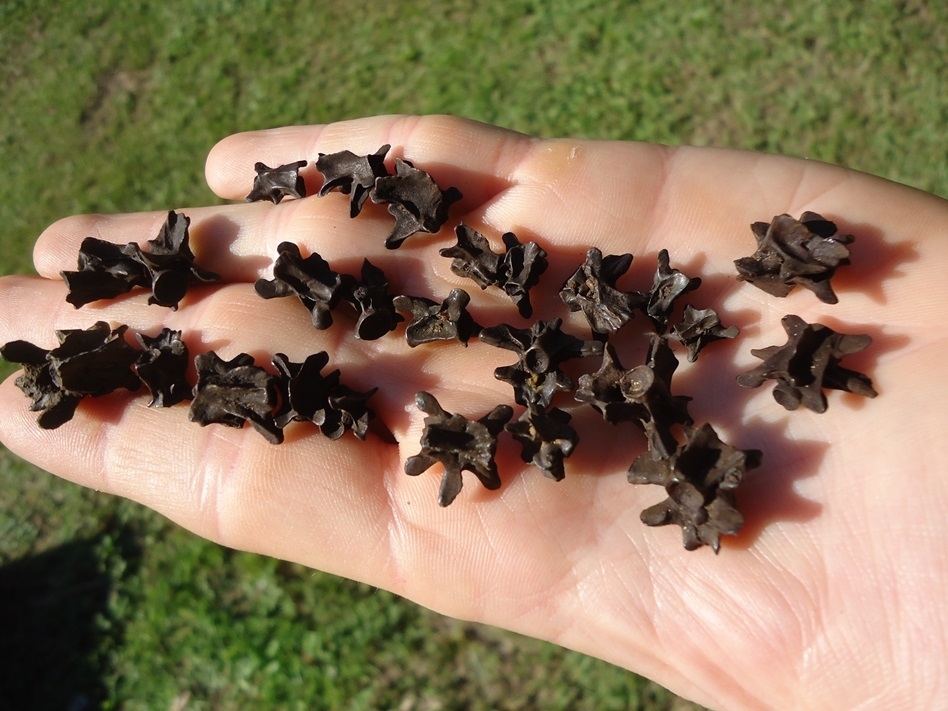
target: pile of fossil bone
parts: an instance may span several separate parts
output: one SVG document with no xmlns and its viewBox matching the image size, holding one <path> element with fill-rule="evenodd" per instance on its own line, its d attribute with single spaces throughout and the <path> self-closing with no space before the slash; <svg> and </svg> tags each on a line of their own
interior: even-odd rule
<svg viewBox="0 0 948 711">
<path fill-rule="evenodd" d="M 270 279 L 258 279 L 254 290 L 265 299 L 293 296 L 309 311 L 315 329 L 331 328 L 337 311 L 349 312 L 357 340 L 376 340 L 402 328 L 411 348 L 436 341 L 468 342 L 471 338 L 516 353 L 516 363 L 496 368 L 494 377 L 511 385 L 519 417 L 510 404 L 501 404 L 478 419 L 445 411 L 430 392 L 418 392 L 414 403 L 425 414 L 420 453 L 406 460 L 405 473 L 417 476 L 439 462 L 444 468 L 437 502 L 449 506 L 461 491 L 463 471 L 471 471 L 488 490 L 502 486 L 495 459 L 498 437 L 505 432 L 521 445 L 521 458 L 558 482 L 579 440 L 569 411 L 553 403 L 567 398 L 590 405 L 611 425 L 629 422 L 644 433 L 648 449 L 635 457 L 627 473 L 630 483 L 663 486 L 667 499 L 641 512 L 642 521 L 651 526 L 678 524 L 687 550 L 707 545 L 718 553 L 721 535 L 735 535 L 744 523 L 734 495 L 747 470 L 760 465 L 761 451 L 738 449 L 722 441 L 709 423 L 695 424 L 688 411 L 689 397 L 672 394 L 671 380 L 679 362 L 671 343 L 678 343 L 692 363 L 711 342 L 737 337 L 737 327 L 724 327 L 713 308 L 675 307 L 681 295 L 697 290 L 701 282 L 672 267 L 667 250 L 660 251 L 651 287 L 642 291 L 622 291 L 616 283 L 630 269 L 632 254 L 606 255 L 594 247 L 558 293 L 568 310 L 585 314 L 591 332 L 588 340 L 564 332 L 561 319 L 537 320 L 527 329 L 507 324 L 479 325 L 469 312 L 470 294 L 457 287 L 440 300 L 418 295 L 393 294 L 383 271 L 365 259 L 358 277 L 336 271 L 316 252 L 305 255 L 297 244 L 279 244 Z M 187 376 L 192 360 L 180 332 L 165 328 L 156 335 L 133 333 L 135 346 L 126 337 L 127 328 L 99 321 L 86 329 L 56 331 L 59 346 L 48 350 L 20 339 L 0 347 L 2 357 L 25 366 L 16 383 L 31 400 L 41 428 L 53 429 L 71 420 L 82 398 L 147 386 L 153 407 L 167 407 L 190 399 L 189 418 L 201 425 L 252 426 L 271 443 L 280 444 L 290 421 L 311 422 L 328 438 L 369 436 L 375 414 L 368 403 L 377 388 L 359 393 L 341 382 L 339 370 L 323 373 L 332 356 L 321 350 L 296 363 L 276 352 L 268 371 L 245 352 L 226 362 L 211 350 L 192 359 L 198 377 L 192 386 Z M 135 243 L 119 245 L 88 236 L 81 244 L 77 270 L 63 272 L 70 303 L 78 307 L 140 288 L 150 289 L 149 303 L 176 309 L 190 284 L 216 281 L 219 276 L 197 265 L 189 244 L 189 217 L 171 211 L 159 234 L 144 250 Z M 338 191 L 349 196 L 350 218 L 358 216 L 367 200 L 386 205 L 395 222 L 385 246 L 394 250 L 415 233 L 437 233 L 448 222 L 450 206 L 462 198 L 457 188 L 441 189 L 428 173 L 397 157 L 391 174 L 385 164 L 389 145 L 371 154 L 320 154 L 314 165 L 324 178 L 318 196 Z M 764 362 L 737 381 L 749 388 L 774 379 L 774 398 L 786 408 L 823 412 L 828 404 L 823 389 L 838 389 L 875 397 L 869 378 L 840 366 L 840 359 L 869 345 L 869 336 L 841 334 L 790 314 L 783 319 L 787 344 L 751 351 Z M 837 302 L 829 281 L 838 266 L 848 264 L 850 235 L 837 235 L 835 224 L 809 211 L 797 219 L 785 214 L 751 226 L 758 245 L 753 255 L 735 261 L 739 278 L 779 297 L 802 285 L 827 304 Z M 523 243 L 511 231 L 501 236 L 504 253 L 494 252 L 488 237 L 462 223 L 455 226 L 456 245 L 440 249 L 454 273 L 507 294 L 524 320 L 533 316 L 530 292 L 548 267 L 547 252 L 534 241 Z M 272 169 L 259 162 L 249 201 L 307 197 L 301 171 L 308 163 L 302 160 Z M 649 346 L 643 363 L 627 369 L 619 361 L 612 339 L 639 312 L 650 324 Z M 566 360 L 595 357 L 599 369 L 574 379 L 560 367 Z"/>
</svg>

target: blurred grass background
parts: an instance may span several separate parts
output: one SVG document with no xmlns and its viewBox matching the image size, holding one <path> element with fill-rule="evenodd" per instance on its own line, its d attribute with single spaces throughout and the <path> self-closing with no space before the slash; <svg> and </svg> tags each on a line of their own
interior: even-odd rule
<svg viewBox="0 0 948 711">
<path fill-rule="evenodd" d="M 45 226 L 68 213 L 165 209 L 218 202 L 203 183 L 203 157 L 219 138 L 236 131 L 299 123 L 319 123 L 377 113 L 454 113 L 531 133 L 723 146 L 781 153 L 840 163 L 948 197 L 948 6 L 935 0 L 770 3 L 697 0 L 689 3 L 502 0 L 374 3 L 189 0 L 104 2 L 0 0 L 0 226 L 0 273 L 31 272 L 31 243 Z M 528 709 L 686 709 L 694 706 L 643 679 L 588 657 L 485 627 L 452 621 L 380 591 L 295 566 L 207 544 L 139 506 L 60 482 L 0 449 L 0 709 Z"/>
</svg>

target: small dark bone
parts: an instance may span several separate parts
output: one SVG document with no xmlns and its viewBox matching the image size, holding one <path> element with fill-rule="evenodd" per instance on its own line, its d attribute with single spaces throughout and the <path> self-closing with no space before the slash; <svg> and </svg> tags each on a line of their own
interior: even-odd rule
<svg viewBox="0 0 948 711">
<path fill-rule="evenodd" d="M 633 259 L 632 254 L 612 255 L 604 257 L 598 248 L 591 248 L 587 253 L 585 262 L 566 282 L 560 292 L 560 297 L 572 312 L 582 311 L 594 332 L 600 334 L 610 334 L 616 332 L 633 317 L 635 309 L 644 308 L 647 302 L 647 296 L 639 292 L 622 292 L 615 287 L 618 279 L 627 272 Z"/>
<path fill-rule="evenodd" d="M 514 400 L 520 405 L 544 408 L 548 406 L 557 392 L 569 391 L 573 389 L 573 382 L 567 375 L 558 369 L 538 373 L 530 370 L 521 360 L 517 364 L 510 366 L 503 366 L 496 368 L 494 374 L 496 378 L 511 385 L 514 390 Z"/>
<path fill-rule="evenodd" d="M 373 388 L 365 392 L 358 392 L 343 384 L 339 384 L 329 392 L 329 407 L 326 412 L 325 420 L 320 427 L 322 433 L 330 439 L 338 439 L 347 431 L 351 429 L 356 437 L 365 440 L 370 420 L 374 417 L 374 412 L 366 406 L 367 401 L 379 388 Z"/>
<path fill-rule="evenodd" d="M 147 303 L 160 305 L 176 310 L 190 283 L 215 281 L 220 279 L 219 275 L 204 269 L 194 263 L 194 256 L 189 247 L 189 231 L 190 217 L 170 211 L 157 237 L 147 242 L 150 250 L 144 251 L 135 243 L 118 246 L 93 238 L 87 238 L 81 243 L 77 271 L 61 271 L 69 291 L 65 300 L 78 308 L 92 301 L 114 297 L 137 286 L 151 287 L 152 293 Z"/>
<path fill-rule="evenodd" d="M 61 345 L 49 352 L 46 359 L 50 361 L 53 382 L 66 391 L 91 396 L 101 396 L 119 388 L 135 391 L 140 387 L 140 380 L 130 368 L 139 355 L 138 351 L 130 346 L 123 338 L 128 326 L 121 325 L 113 329 L 105 322 L 99 321 L 87 329 L 57 330 L 56 335 Z"/>
<path fill-rule="evenodd" d="M 578 441 L 578 436 L 574 428 L 569 425 L 572 415 L 558 408 L 544 410 L 530 406 L 516 422 L 508 424 L 504 427 L 522 446 L 521 457 L 524 462 L 532 463 L 543 471 L 544 475 L 560 482 L 565 477 L 564 458 L 571 455 Z"/>
<path fill-rule="evenodd" d="M 573 386 L 572 380 L 558 368 L 567 359 L 601 354 L 602 342 L 591 340 L 585 341 L 565 333 L 560 328 L 561 318 L 548 321 L 538 321 L 529 329 L 518 329 L 506 324 L 483 328 L 478 337 L 483 342 L 518 353 L 518 362 L 511 366 L 502 366 L 495 369 L 495 378 L 512 384 L 516 403 L 521 405 L 548 406 L 556 392 L 570 390 Z"/>
<path fill-rule="evenodd" d="M 319 426 L 322 433 L 330 439 L 338 439 L 350 428 L 356 437 L 365 440 L 369 423 L 375 414 L 367 407 L 366 401 L 377 391 L 377 387 L 365 393 L 357 392 L 340 383 L 340 371 L 336 369 L 327 375 L 321 375 L 321 369 L 327 365 L 329 357 L 325 351 L 309 355 L 302 363 L 291 362 L 283 353 L 276 354 L 271 361 L 281 375 L 278 385 L 282 395 L 280 408 L 275 417 L 276 424 L 282 428 L 292 421 L 310 421 Z"/>
<path fill-rule="evenodd" d="M 646 313 L 652 321 L 658 333 L 664 333 L 671 315 L 675 300 L 683 294 L 699 287 L 701 282 L 700 278 L 691 278 L 676 269 L 671 269 L 669 265 L 669 252 L 663 248 L 658 255 L 658 265 L 645 309 Z"/>
<path fill-rule="evenodd" d="M 71 420 L 82 397 L 65 392 L 53 383 L 53 376 L 46 354 L 50 352 L 25 340 L 6 342 L 0 349 L 0 354 L 6 360 L 23 366 L 23 372 L 16 380 L 16 385 L 30 400 L 30 411 L 40 413 L 37 421 L 42 429 L 52 430 Z"/>
<path fill-rule="evenodd" d="M 487 239 L 483 235 L 472 228 L 462 223 L 455 228 L 457 242 L 456 246 L 440 249 L 439 254 L 444 257 L 452 258 L 451 270 L 460 276 L 472 279 L 476 283 L 483 289 L 498 284 L 500 280 L 500 274 L 501 256 L 493 252 Z"/>
<path fill-rule="evenodd" d="M 550 320 L 539 320 L 528 329 L 521 329 L 505 324 L 483 328 L 478 336 L 480 340 L 494 346 L 510 350 L 518 354 L 526 367 L 535 372 L 549 372 L 568 359 L 598 355 L 602 353 L 603 347 L 601 342 L 594 340 L 583 340 L 561 331 L 562 319 L 557 318 Z"/>
<path fill-rule="evenodd" d="M 191 397 L 192 389 L 186 378 L 186 372 L 190 363 L 188 349 L 182 340 L 180 331 L 163 328 L 156 337 L 150 337 L 141 333 L 136 333 L 135 338 L 143 349 L 135 364 L 135 371 L 151 393 L 152 397 L 149 407 L 168 407 Z"/>
<path fill-rule="evenodd" d="M 418 232 L 437 233 L 447 220 L 450 205 L 461 199 L 462 195 L 457 188 L 452 187 L 445 191 L 441 190 L 427 172 L 414 168 L 410 162 L 395 158 L 396 175 L 377 178 L 369 195 L 374 203 L 387 203 L 389 212 L 396 218 L 396 224 L 384 243 L 388 249 L 396 249 L 410 236 Z"/>
<path fill-rule="evenodd" d="M 355 218 L 361 211 L 362 207 L 374 186 L 377 178 L 389 176 L 384 164 L 384 159 L 391 146 L 387 144 L 382 146 L 373 154 L 359 156 L 347 150 L 331 154 L 320 153 L 315 166 L 324 175 L 324 182 L 318 193 L 321 198 L 337 188 L 341 193 L 350 195 L 350 217 Z"/>
<path fill-rule="evenodd" d="M 472 471 L 486 489 L 493 490 L 499 488 L 501 484 L 494 458 L 497 442 L 497 436 L 511 417 L 514 410 L 508 405 L 499 405 L 477 421 L 469 420 L 463 416 L 445 411 L 430 393 L 420 392 L 415 395 L 416 406 L 426 414 L 421 441 L 421 453 L 406 459 L 405 472 L 415 477 L 440 461 L 444 468 L 438 501 L 439 505 L 446 506 L 453 502 L 462 487 L 461 471 L 465 470 Z"/>
<path fill-rule="evenodd" d="M 648 437 L 649 447 L 653 458 L 668 456 L 678 446 L 672 431 L 674 425 L 690 425 L 693 421 L 688 412 L 687 407 L 692 398 L 687 396 L 675 396 L 671 394 L 671 379 L 678 366 L 678 361 L 665 338 L 653 333 L 646 358 L 646 365 L 633 368 L 619 384 L 626 401 L 640 405 L 648 415 L 647 419 L 639 418 L 638 423 Z"/>
<path fill-rule="evenodd" d="M 190 283 L 215 281 L 220 279 L 219 275 L 197 266 L 194 262 L 195 258 L 189 247 L 189 232 L 190 218 L 180 213 L 169 211 L 167 219 L 156 238 L 148 241 L 149 251 L 143 251 L 134 243 L 130 243 L 127 247 L 145 266 L 151 277 L 152 296 L 148 299 L 148 304 L 156 304 L 176 310 L 179 301 L 183 298 Z"/>
<path fill-rule="evenodd" d="M 627 402 L 623 394 L 620 384 L 627 371 L 619 361 L 614 348 L 611 344 L 605 344 L 601 366 L 596 373 L 585 374 L 579 377 L 575 398 L 577 401 L 590 404 L 594 409 L 601 413 L 606 421 L 612 424 L 636 419 L 640 409 L 636 404 Z"/>
<path fill-rule="evenodd" d="M 515 234 L 510 231 L 501 236 L 507 251 L 503 256 L 493 252 L 487 239 L 482 234 L 462 223 L 455 228 L 457 242 L 455 246 L 441 249 L 439 253 L 444 257 L 452 258 L 451 270 L 460 276 L 472 279 L 483 289 L 493 286 L 503 289 L 517 306 L 522 317 L 529 318 L 533 311 L 529 296 L 530 289 L 538 283 L 540 276 L 548 267 L 547 253 L 536 242 L 520 243 Z"/>
<path fill-rule="evenodd" d="M 670 395 L 671 379 L 678 363 L 666 340 L 653 333 L 645 364 L 628 370 L 622 367 L 612 346 L 606 345 L 602 366 L 598 372 L 581 376 L 575 396 L 576 400 L 591 404 L 612 425 L 622 421 L 633 421 L 646 433 L 652 458 L 668 457 L 678 446 L 672 430 L 674 425 L 687 425 L 693 422 L 686 408 L 691 397 Z"/>
<path fill-rule="evenodd" d="M 854 241 L 853 235 L 836 235 L 837 228 L 834 223 L 813 212 L 804 212 L 798 220 L 786 214 L 775 216 L 771 223 L 755 222 L 751 226 L 757 242 L 757 250 L 753 255 L 735 260 L 739 279 L 750 283 L 771 295 L 781 297 L 785 296 L 796 286 L 802 286 L 814 292 L 822 302 L 832 304 L 839 300 L 831 288 L 830 280 L 838 267 L 850 263 L 848 245 Z"/>
<path fill-rule="evenodd" d="M 299 171 L 307 165 L 306 159 L 283 165 L 276 168 L 271 168 L 261 162 L 255 163 L 254 168 L 257 174 L 255 178 L 252 190 L 245 199 L 250 202 L 269 200 L 275 204 L 279 204 L 284 197 L 302 198 L 306 196 L 306 189 L 304 179 L 299 175 Z"/>
<path fill-rule="evenodd" d="M 77 308 L 96 300 L 113 298 L 129 291 L 135 287 L 147 287 L 150 282 L 150 276 L 143 263 L 127 250 L 127 246 L 122 246 L 93 237 L 87 237 L 81 242 L 78 259 L 78 271 L 66 271 L 60 272 L 69 290 L 65 300 Z"/>
<path fill-rule="evenodd" d="M 388 284 L 383 271 L 365 259 L 362 266 L 360 282 L 356 283 L 345 297 L 359 313 L 355 331 L 355 337 L 364 340 L 375 340 L 395 329 L 404 319 L 396 310 L 392 296 L 388 291 Z"/>
<path fill-rule="evenodd" d="M 689 551 L 708 544 L 716 554 L 720 550 L 720 535 L 736 535 L 743 524 L 743 517 L 736 508 L 734 491 L 743 480 L 746 470 L 760 465 L 762 454 L 757 450 L 741 450 L 724 443 L 708 423 L 698 428 L 685 428 L 686 442 L 667 458 L 655 459 L 647 453 L 640 455 L 629 468 L 628 479 L 632 484 L 656 484 L 664 487 L 668 496 L 667 500 L 643 510 L 641 520 L 648 526 L 675 524 L 682 528 L 684 547 Z"/>
<path fill-rule="evenodd" d="M 461 289 L 452 289 L 447 298 L 439 304 L 425 297 L 396 296 L 393 302 L 397 310 L 410 312 L 413 316 L 406 329 L 406 339 L 410 347 L 415 347 L 421 344 L 441 340 L 456 340 L 466 346 L 469 339 L 480 331 L 481 327 L 475 322 L 466 308 L 470 300 L 468 293 Z"/>
<path fill-rule="evenodd" d="M 788 410 L 796 410 L 800 405 L 817 413 L 825 412 L 828 404 L 822 388 L 847 391 L 872 398 L 877 395 L 868 376 L 839 366 L 839 360 L 845 356 L 865 349 L 871 342 L 871 336 L 841 334 L 821 324 L 809 324 L 796 315 L 786 315 L 781 322 L 788 336 L 786 345 L 751 350 L 752 354 L 764 361 L 760 366 L 736 378 L 739 385 L 750 388 L 759 387 L 766 379 L 778 380 L 773 392 L 774 399 Z"/>
<path fill-rule="evenodd" d="M 281 393 L 280 407 L 274 418 L 278 427 L 283 428 L 292 421 L 310 421 L 320 426 L 325 420 L 325 412 L 328 407 L 328 392 L 339 383 L 339 371 L 337 370 L 325 376 L 321 374 L 321 369 L 328 364 L 329 356 L 327 352 L 323 351 L 309 355 L 302 363 L 291 362 L 285 354 L 278 353 L 273 356 L 272 363 L 281 376 L 278 383 Z"/>
<path fill-rule="evenodd" d="M 278 258 L 273 265 L 273 280 L 259 279 L 254 284 L 255 291 L 265 299 L 296 295 L 311 313 L 313 325 L 320 330 L 329 328 L 333 322 L 332 312 L 344 298 L 350 297 L 355 281 L 351 276 L 339 274 L 330 269 L 328 262 L 315 252 L 303 260 L 299 246 L 290 242 L 284 242 L 277 246 Z"/>
<path fill-rule="evenodd" d="M 507 250 L 500 265 L 500 286 L 514 302 L 521 316 L 527 318 L 532 316 L 533 310 L 529 295 L 530 289 L 538 283 L 540 276 L 548 267 L 547 253 L 535 242 L 520 243 L 514 233 L 508 232 L 501 236 Z"/>
<path fill-rule="evenodd" d="M 699 353 L 709 343 L 723 339 L 733 339 L 738 335 L 739 329 L 735 326 L 725 328 L 721 323 L 718 314 L 711 308 L 700 310 L 690 305 L 686 305 L 682 321 L 673 328 L 673 336 L 688 348 L 688 362 L 695 362 Z"/>
<path fill-rule="evenodd" d="M 278 391 L 277 380 L 262 368 L 254 365 L 252 356 L 243 352 L 225 363 L 213 350 L 196 356 L 195 363 L 198 377 L 189 411 L 189 419 L 203 426 L 215 423 L 240 429 L 247 421 L 271 444 L 280 444 L 283 440 L 283 431 L 275 421 L 273 412 L 278 402 Z"/>
<path fill-rule="evenodd" d="M 18 388 L 32 400 L 30 410 L 41 412 L 37 421 L 42 429 L 55 429 L 71 419 L 82 397 L 104 395 L 122 387 L 135 392 L 142 383 L 131 367 L 140 354 L 124 340 L 125 324 L 113 330 L 106 322 L 99 321 L 87 329 L 56 330 L 56 336 L 60 346 L 48 351 L 25 341 L 12 341 L 0 347 L 0 353 L 6 360 L 24 365 L 24 371 L 15 382 Z"/>
</svg>

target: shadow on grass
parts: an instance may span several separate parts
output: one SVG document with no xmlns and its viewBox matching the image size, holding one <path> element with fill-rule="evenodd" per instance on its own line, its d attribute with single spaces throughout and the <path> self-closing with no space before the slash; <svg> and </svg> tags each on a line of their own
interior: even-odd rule
<svg viewBox="0 0 948 711">
<path fill-rule="evenodd" d="M 94 537 L 70 542 L 43 553 L 7 563 L 0 570 L 0 709 L 59 709 L 71 711 L 99 708 L 107 694 L 102 680 L 105 662 L 104 651 L 117 642 L 121 632 L 109 616 L 109 594 L 116 574 L 127 574 L 129 565 L 136 567 L 140 556 L 137 541 L 125 530 L 104 533 Z"/>
</svg>

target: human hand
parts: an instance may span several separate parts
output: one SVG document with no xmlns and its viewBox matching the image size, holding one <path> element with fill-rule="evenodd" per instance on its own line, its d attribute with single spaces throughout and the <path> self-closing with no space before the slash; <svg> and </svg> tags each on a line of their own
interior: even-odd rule
<svg viewBox="0 0 948 711">
<path fill-rule="evenodd" d="M 214 148 L 207 163 L 207 181 L 222 198 L 241 199 L 249 192 L 255 161 L 276 165 L 344 149 L 367 154 L 383 144 L 465 196 L 439 235 L 415 235 L 394 253 L 383 246 L 393 221 L 383 206 L 370 206 L 350 221 L 347 196 L 186 209 L 198 263 L 223 275 L 223 283 L 192 289 L 177 312 L 146 304 L 145 293 L 73 310 L 58 272 L 74 268 L 80 241 L 90 235 L 119 243 L 153 238 L 167 213 L 66 218 L 41 235 L 33 255 L 39 276 L 0 279 L 0 343 L 20 338 L 51 348 L 54 329 L 87 327 L 101 318 L 153 335 L 164 325 L 181 331 L 193 354 L 215 349 L 225 360 L 245 351 L 264 364 L 278 351 L 296 361 L 325 349 L 346 383 L 359 390 L 380 387 L 370 403 L 398 442 L 343 437 L 332 442 L 304 424 L 289 427 L 284 445 L 272 446 L 250 428 L 197 427 L 179 404 L 171 412 L 146 407 L 147 398 L 117 395 L 82 402 L 74 419 L 55 431 L 42 431 L 10 378 L 0 388 L 0 438 L 13 452 L 66 479 L 142 502 L 200 535 L 233 547 L 275 556 L 383 587 L 448 615 L 489 623 L 580 650 L 641 673 L 702 704 L 724 708 L 926 708 L 944 691 L 947 643 L 941 594 L 948 577 L 942 553 L 948 488 L 933 447 L 947 421 L 940 403 L 946 387 L 937 349 L 943 341 L 948 287 L 940 278 L 948 261 L 948 204 L 930 195 L 837 167 L 780 157 L 731 151 L 570 140 L 543 141 L 459 119 L 382 117 L 317 127 L 299 127 L 231 136 Z M 551 265 L 533 292 L 535 318 L 566 315 L 556 292 L 591 248 L 637 255 L 623 288 L 648 288 L 657 250 L 668 248 L 674 266 L 705 281 L 690 301 L 718 309 L 724 323 L 743 328 L 737 341 L 714 344 L 691 366 L 681 364 L 672 392 L 694 397 L 689 410 L 697 423 L 708 421 L 735 447 L 763 449 L 763 463 L 738 492 L 746 523 L 739 536 L 724 539 L 721 554 L 684 551 L 678 529 L 646 528 L 638 512 L 665 497 L 660 488 L 629 486 L 624 472 L 646 445 L 633 427 L 607 425 L 597 413 L 577 403 L 573 421 L 581 440 L 559 483 L 520 461 L 518 446 L 505 437 L 497 456 L 503 487 L 486 492 L 469 473 L 454 505 L 437 506 L 438 467 L 416 477 L 405 476 L 404 461 L 417 453 L 424 415 L 411 404 L 417 390 L 431 391 L 446 409 L 475 419 L 513 396 L 492 370 L 515 360 L 510 353 L 473 340 L 466 349 L 453 342 L 410 349 L 397 333 L 371 342 L 354 340 L 345 322 L 317 332 L 296 298 L 260 300 L 252 283 L 268 273 L 280 241 L 298 242 L 343 272 L 357 273 L 364 256 L 383 269 L 395 292 L 442 299 L 451 287 L 467 289 L 479 324 L 523 323 L 507 296 L 456 277 L 436 250 L 455 243 L 449 229 L 460 219 L 497 241 L 505 230 L 541 242 Z M 786 341 L 779 319 L 787 313 L 874 338 L 873 345 L 843 363 L 870 376 L 880 395 L 874 402 L 834 391 L 826 414 L 783 411 L 765 388 L 742 391 L 733 378 L 760 363 L 748 350 Z M 749 222 L 816 210 L 856 237 L 851 263 L 833 281 L 840 303 L 829 307 L 801 288 L 781 300 L 735 280 L 733 260 L 755 251 Z M 641 341 L 630 335 L 624 365 L 633 365 Z M 586 322 L 575 313 L 564 328 L 586 334 Z M 304 171 L 312 193 L 320 178 L 311 166 Z M 147 451 L 155 435 L 171 445 Z"/>
</svg>

